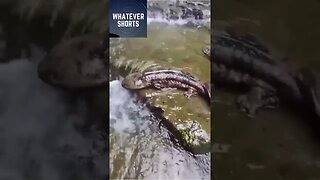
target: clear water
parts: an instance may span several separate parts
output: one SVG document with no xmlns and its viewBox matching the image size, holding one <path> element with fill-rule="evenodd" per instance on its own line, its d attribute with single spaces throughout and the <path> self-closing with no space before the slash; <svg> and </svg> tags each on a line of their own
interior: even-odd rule
<svg viewBox="0 0 320 180">
<path fill-rule="evenodd" d="M 116 179 L 127 178 L 138 179 L 210 179 L 210 153 L 194 157 L 187 152 L 174 145 L 168 136 L 168 132 L 163 128 L 159 130 L 157 122 L 143 105 L 136 103 L 137 99 L 126 90 L 122 88 L 119 80 L 110 81 L 110 162 L 111 178 Z M 163 68 L 171 68 L 183 70 L 190 72 L 204 82 L 210 82 L 210 62 L 202 53 L 202 48 L 210 43 L 210 18 L 200 21 L 198 27 L 186 27 L 188 20 L 169 21 L 161 18 L 150 18 L 148 21 L 148 38 L 110 39 L 110 61 L 113 65 L 111 72 L 121 67 L 127 75 L 130 71 L 144 71 L 150 67 Z M 166 101 L 165 116 L 173 117 L 173 114 L 177 116 L 195 118 L 203 117 L 202 127 L 210 134 L 210 117 L 210 109 L 204 106 L 203 103 L 196 100 L 188 102 L 182 94 L 170 93 L 170 97 L 174 96 L 171 101 L 167 101 L 169 94 L 159 98 L 161 102 Z M 171 110 L 178 106 L 183 106 L 183 110 L 179 112 Z M 190 111 L 187 107 L 193 107 L 197 112 Z M 194 108 L 195 103 L 203 109 Z"/>
<path fill-rule="evenodd" d="M 115 179 L 210 179 L 210 156 L 204 155 L 194 156 L 172 143 L 165 128 L 158 129 L 158 120 L 154 118 L 146 107 L 142 104 L 138 103 L 136 98 L 125 89 L 123 89 L 119 80 L 110 81 L 110 156 L 110 178 Z"/>
<path fill-rule="evenodd" d="M 306 122 L 306 118 L 290 110 L 280 109 L 263 111 L 259 112 L 256 118 L 252 119 L 248 119 L 234 104 L 236 96 L 226 88 L 215 92 L 215 101 L 212 112 L 215 118 L 213 119 L 215 143 L 214 147 L 215 157 L 215 176 L 219 179 L 320 179 L 320 153 L 319 138 L 315 136 L 313 131 Z M 216 23 L 213 28 L 221 30 L 225 25 L 233 27 L 235 31 L 241 34 L 246 33 L 252 34 L 268 46 L 270 50 L 288 58 L 288 65 L 299 67 L 304 66 L 319 70 L 320 65 L 319 60 L 320 56 L 318 43 L 320 42 L 319 29 L 320 8 L 320 2 L 316 0 L 297 1 L 283 0 L 273 1 L 227 0 L 225 1 L 216 1 L 213 14 Z"/>
</svg>

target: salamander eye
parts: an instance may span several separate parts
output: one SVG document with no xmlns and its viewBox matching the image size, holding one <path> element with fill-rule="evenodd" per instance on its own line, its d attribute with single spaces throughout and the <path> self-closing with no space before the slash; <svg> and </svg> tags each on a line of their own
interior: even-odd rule
<svg viewBox="0 0 320 180">
<path fill-rule="evenodd" d="M 142 82 L 143 80 L 142 76 L 138 76 L 137 79 L 137 80 Z"/>
</svg>

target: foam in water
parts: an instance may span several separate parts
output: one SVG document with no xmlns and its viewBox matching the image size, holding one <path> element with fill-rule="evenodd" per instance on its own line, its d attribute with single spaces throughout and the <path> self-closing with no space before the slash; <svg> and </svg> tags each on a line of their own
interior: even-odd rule
<svg viewBox="0 0 320 180">
<path fill-rule="evenodd" d="M 210 24 L 210 19 L 196 20 L 192 18 L 182 19 L 173 20 L 169 20 L 165 18 L 161 17 L 163 16 L 160 16 L 156 17 L 148 17 L 147 22 L 148 24 L 155 23 L 161 23 L 166 24 L 171 26 L 186 25 L 191 23 L 195 25 L 202 26 L 208 25 L 209 22 Z"/>
<path fill-rule="evenodd" d="M 133 133 L 137 133 L 137 127 L 143 129 L 147 128 L 148 121 L 143 121 L 146 117 L 150 117 L 150 112 L 141 105 L 137 104 L 134 97 L 126 90 L 122 87 L 120 81 L 117 80 L 110 82 L 110 128 L 114 129 L 116 133 L 123 134 L 127 132 Z"/>
<path fill-rule="evenodd" d="M 209 24 L 210 24 L 211 16 L 211 10 L 209 9 L 202 9 L 204 19 L 196 19 L 192 17 L 190 18 L 186 18 L 184 19 L 180 17 L 181 18 L 175 19 L 168 19 L 164 16 L 163 12 L 155 10 L 148 10 L 148 15 L 147 22 L 148 24 L 153 23 L 159 23 L 166 24 L 170 26 L 179 26 L 183 25 L 192 24 L 199 26 L 205 26 Z M 164 1 L 161 3 L 169 3 L 165 1 Z M 157 1 L 158 4 L 161 1 Z M 163 11 L 165 9 L 164 7 Z"/>
<path fill-rule="evenodd" d="M 209 179 L 210 159 L 208 156 L 194 158 L 189 154 L 187 152 L 176 147 L 166 136 L 168 132 L 166 130 L 160 131 L 154 122 L 156 120 L 152 118 L 150 111 L 143 105 L 135 102 L 137 99 L 121 86 L 121 82 L 117 80 L 110 82 L 110 157 L 110 162 L 111 178 L 120 179 L 126 178 L 137 179 L 184 179 L 188 178 L 197 179 Z"/>
</svg>

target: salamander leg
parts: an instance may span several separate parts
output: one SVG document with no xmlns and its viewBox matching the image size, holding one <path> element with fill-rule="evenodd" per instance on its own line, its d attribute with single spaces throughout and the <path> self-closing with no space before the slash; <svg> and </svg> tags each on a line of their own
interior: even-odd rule
<svg viewBox="0 0 320 180">
<path fill-rule="evenodd" d="M 188 91 L 184 92 L 184 95 L 188 98 L 192 97 L 193 96 L 197 95 L 197 91 L 193 88 L 189 88 L 191 89 L 188 89 Z"/>
<path fill-rule="evenodd" d="M 256 114 L 258 110 L 266 108 L 276 108 L 280 102 L 274 92 L 267 91 L 267 90 L 260 87 L 253 87 L 249 92 L 248 94 L 242 95 L 237 98 L 237 102 L 241 109 L 247 113 L 248 117 L 252 118 Z"/>
<path fill-rule="evenodd" d="M 162 83 L 155 83 L 154 86 L 156 89 L 160 90 L 164 88 L 161 84 Z"/>
</svg>

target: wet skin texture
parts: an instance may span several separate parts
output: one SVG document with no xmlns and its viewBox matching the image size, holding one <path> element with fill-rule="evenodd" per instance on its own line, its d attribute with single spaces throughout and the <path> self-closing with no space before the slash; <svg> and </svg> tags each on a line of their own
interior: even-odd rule
<svg viewBox="0 0 320 180">
<path fill-rule="evenodd" d="M 105 59 L 105 52 L 109 51 L 104 47 L 103 36 L 92 34 L 82 36 L 63 41 L 52 49 L 50 53 L 41 61 L 38 67 L 38 74 L 41 79 L 45 82 L 52 85 L 63 88 L 68 89 L 77 89 L 75 90 L 90 88 L 103 87 L 107 87 L 108 77 L 107 68 L 107 62 Z"/>
<path fill-rule="evenodd" d="M 142 73 L 133 73 L 128 75 L 122 82 L 122 86 L 127 89 L 136 90 L 151 87 L 158 89 L 172 88 L 176 88 L 188 91 L 184 94 L 188 97 L 193 95 L 198 94 L 204 98 L 204 99 L 210 103 L 210 92 L 200 81 L 195 78 L 190 74 L 179 71 L 173 70 L 157 70 L 159 71 L 154 71 Z"/>
<path fill-rule="evenodd" d="M 294 71 L 290 69 L 284 61 L 271 55 L 268 49 L 260 43 L 253 37 L 248 35 L 240 36 L 229 30 L 230 31 L 216 32 L 212 32 L 212 38 L 211 47 L 206 47 L 201 50 L 206 56 L 210 58 L 213 65 L 213 81 L 217 84 L 231 84 L 240 87 L 246 87 L 249 93 L 241 96 L 237 99 L 237 101 L 241 108 L 251 117 L 260 109 L 271 108 L 277 107 L 279 102 L 279 98 L 283 99 L 290 102 L 301 103 L 303 99 L 299 88 L 294 79 Z"/>
</svg>

